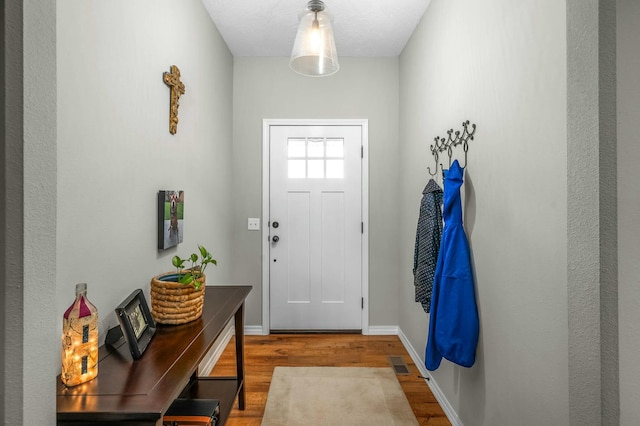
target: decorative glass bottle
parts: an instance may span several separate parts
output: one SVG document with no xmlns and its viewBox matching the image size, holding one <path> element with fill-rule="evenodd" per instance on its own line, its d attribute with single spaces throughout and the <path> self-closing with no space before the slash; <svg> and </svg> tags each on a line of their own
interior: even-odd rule
<svg viewBox="0 0 640 426">
<path fill-rule="evenodd" d="M 61 378 L 63 383 L 68 386 L 75 386 L 88 381 L 96 377 L 98 370 L 98 312 L 96 308 L 87 298 L 87 283 L 76 284 L 76 298 L 74 302 L 66 311 L 63 316 L 62 351 L 62 367 Z"/>
</svg>

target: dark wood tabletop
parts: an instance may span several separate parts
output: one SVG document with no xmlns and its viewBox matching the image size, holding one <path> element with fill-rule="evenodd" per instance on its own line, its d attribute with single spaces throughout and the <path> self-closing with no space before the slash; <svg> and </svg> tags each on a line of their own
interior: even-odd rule
<svg viewBox="0 0 640 426">
<path fill-rule="evenodd" d="M 251 290 L 251 286 L 207 286 L 202 317 L 190 323 L 179 325 L 158 325 L 155 335 L 141 358 L 134 361 L 126 344 L 115 349 L 105 346 L 100 347 L 98 376 L 91 381 L 74 387 L 66 387 L 57 376 L 57 414 L 58 424 L 71 424 L 90 421 L 94 424 L 101 422 L 126 422 L 132 424 L 159 424 L 163 414 L 197 374 L 198 366 L 230 320 L 236 319 L 236 333 L 242 330 L 243 314 L 245 298 Z M 244 377 L 238 377 L 238 387 L 243 387 Z M 243 376 L 243 364 L 238 370 Z"/>
</svg>

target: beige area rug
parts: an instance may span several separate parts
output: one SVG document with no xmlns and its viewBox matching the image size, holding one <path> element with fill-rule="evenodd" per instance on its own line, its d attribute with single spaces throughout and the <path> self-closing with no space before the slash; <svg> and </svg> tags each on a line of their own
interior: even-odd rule
<svg viewBox="0 0 640 426">
<path fill-rule="evenodd" d="M 330 425 L 334 426 L 379 425 L 392 426 L 419 425 L 392 368 L 334 367 L 276 367 L 269 389 L 262 426 L 299 426 Z"/>
</svg>

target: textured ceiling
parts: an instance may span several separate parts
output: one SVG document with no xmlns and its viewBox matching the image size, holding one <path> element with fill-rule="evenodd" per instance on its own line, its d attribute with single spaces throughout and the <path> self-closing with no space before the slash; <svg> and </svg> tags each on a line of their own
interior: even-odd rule
<svg viewBox="0 0 640 426">
<path fill-rule="evenodd" d="M 324 0 L 327 9 L 333 18 L 334 35 L 339 56 L 396 56 L 400 54 L 429 4 L 431 0 Z M 234 56 L 289 56 L 297 30 L 298 18 L 306 8 L 307 0 L 202 0 L 212 19 Z"/>
</svg>

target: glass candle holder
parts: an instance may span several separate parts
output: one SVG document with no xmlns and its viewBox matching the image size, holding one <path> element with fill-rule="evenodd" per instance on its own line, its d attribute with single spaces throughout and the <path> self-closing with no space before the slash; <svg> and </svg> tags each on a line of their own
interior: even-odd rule
<svg viewBox="0 0 640 426">
<path fill-rule="evenodd" d="M 96 377 L 98 372 L 98 310 L 87 298 L 87 283 L 76 284 L 76 298 L 72 305 L 65 311 L 63 318 L 62 347 L 62 364 L 61 381 L 68 386 L 75 386 L 86 382 Z"/>
</svg>

